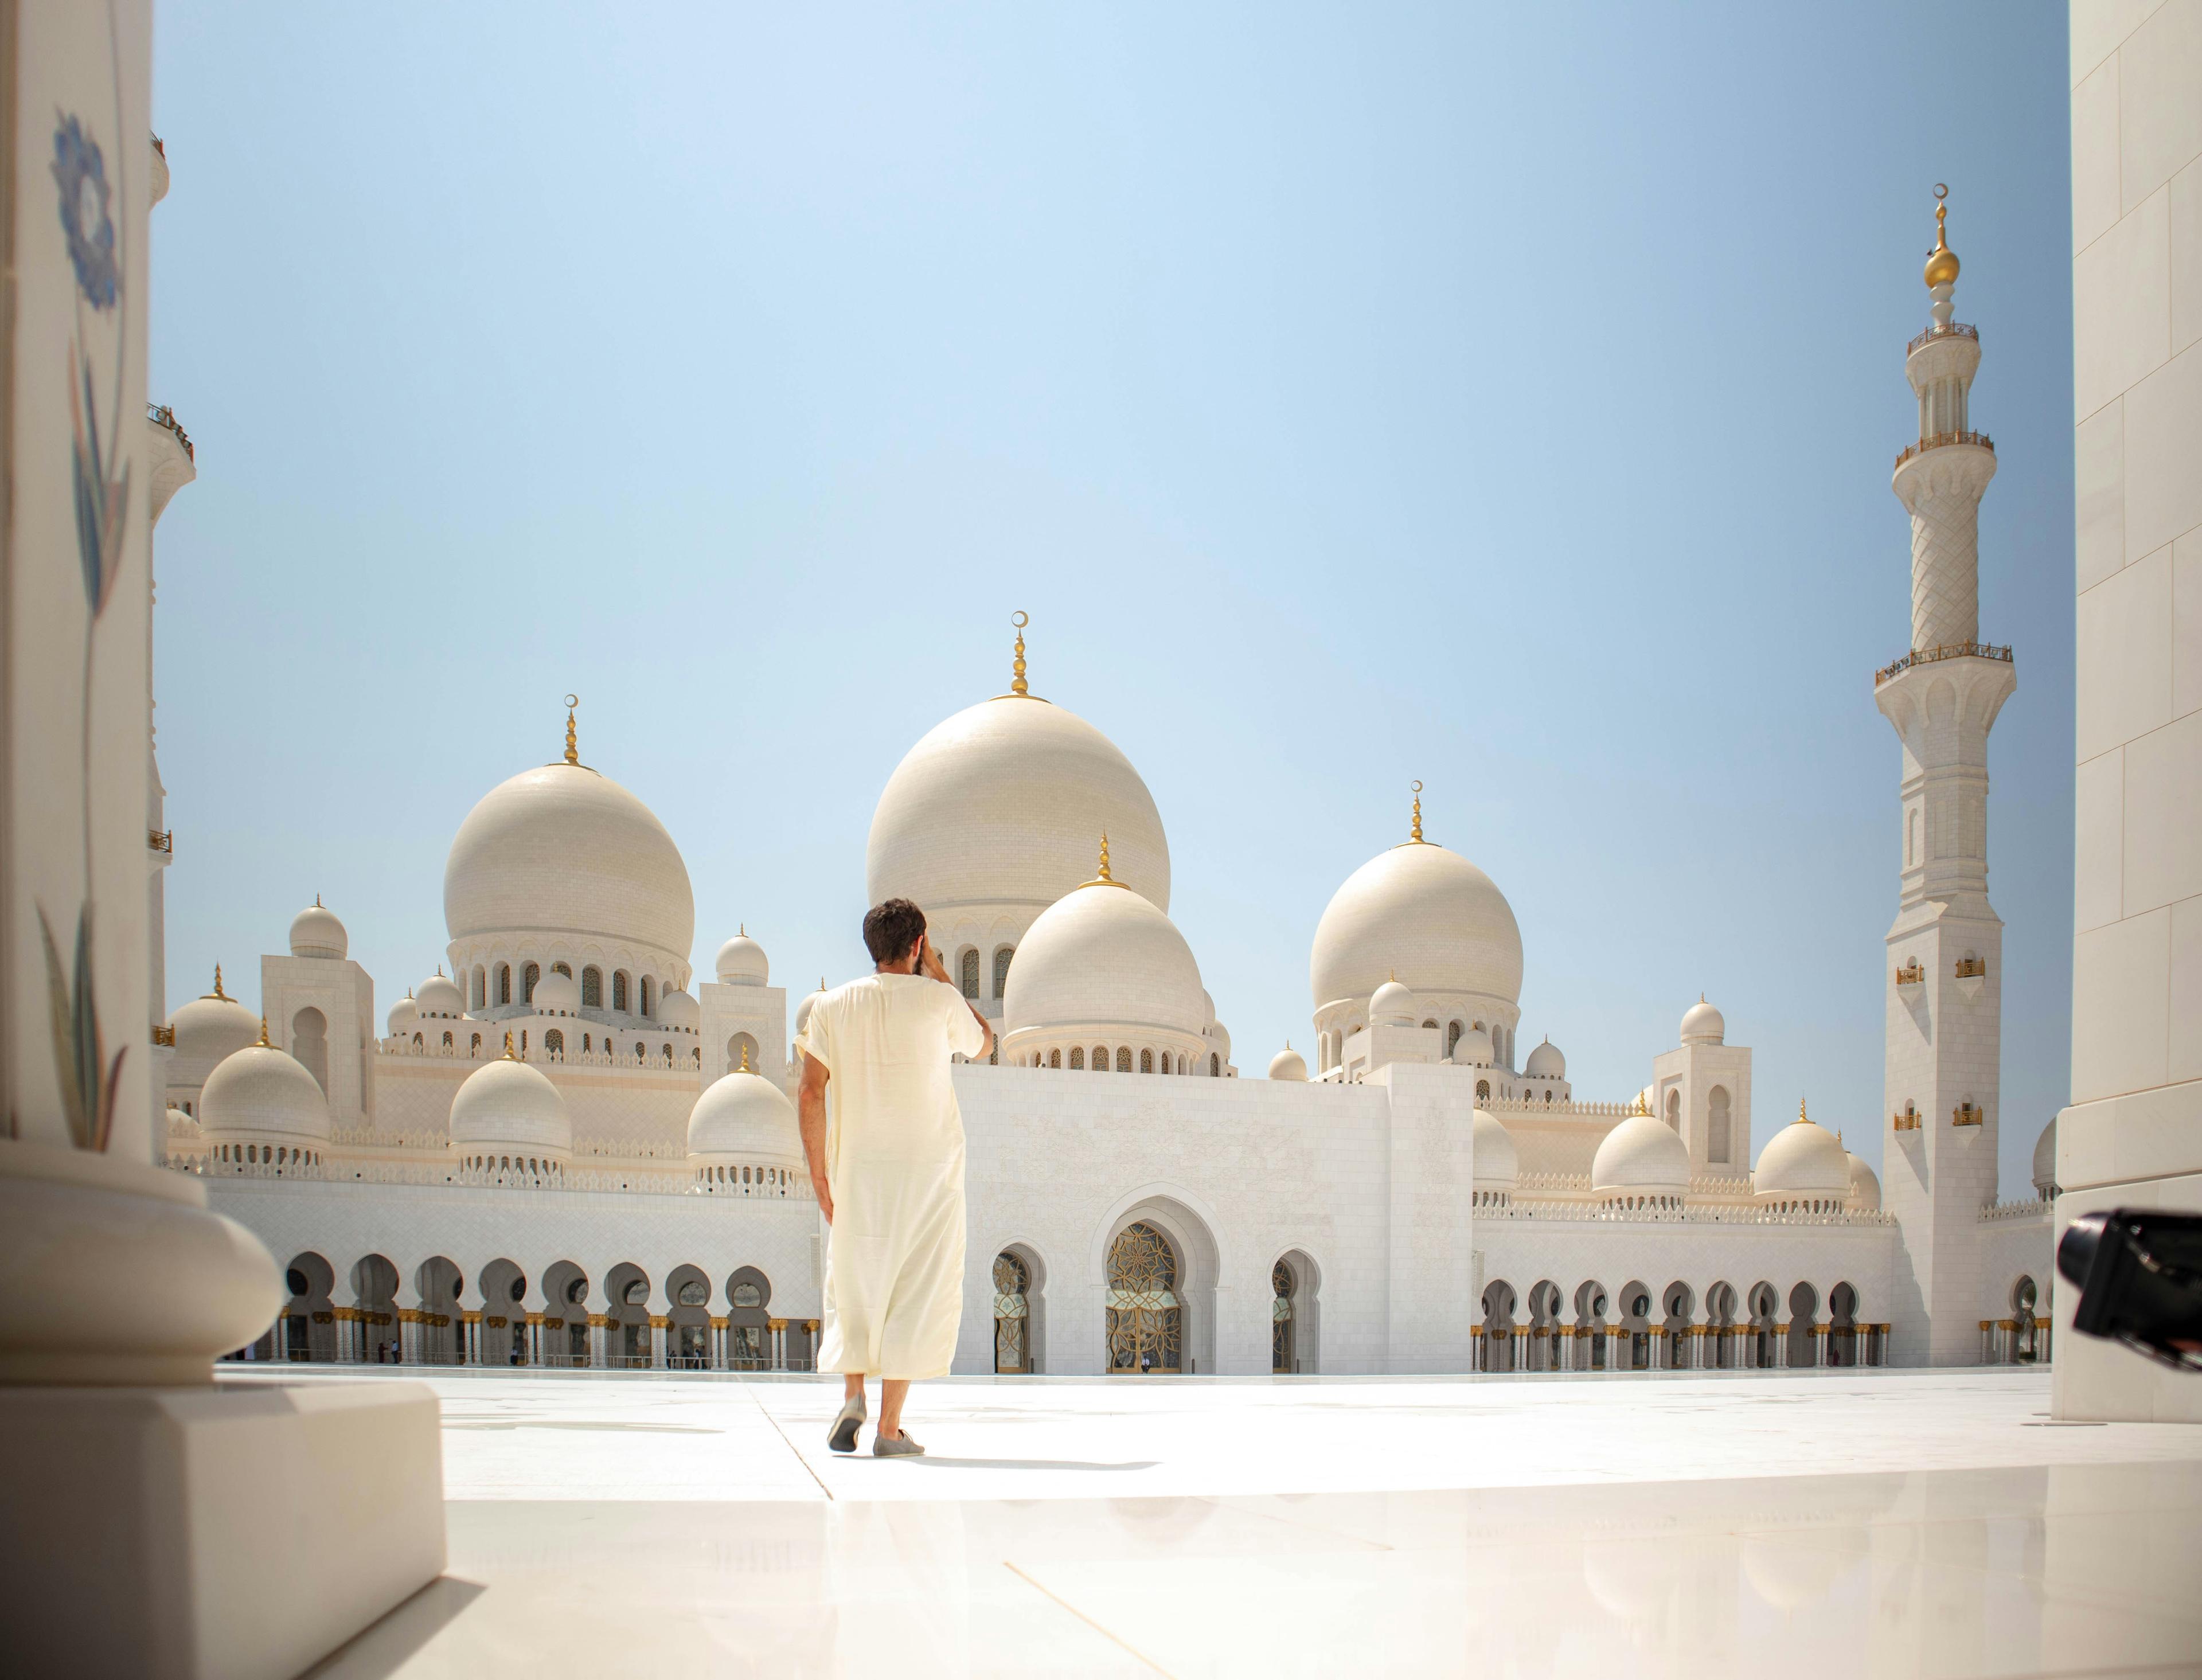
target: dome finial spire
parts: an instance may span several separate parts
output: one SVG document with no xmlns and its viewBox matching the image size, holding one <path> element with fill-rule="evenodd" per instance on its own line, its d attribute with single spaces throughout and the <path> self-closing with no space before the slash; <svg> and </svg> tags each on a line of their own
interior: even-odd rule
<svg viewBox="0 0 2202 1680">
<path fill-rule="evenodd" d="M 1935 187 L 1937 236 L 1935 246 L 1928 253 L 1923 273 L 1924 284 L 1932 291 L 1939 288 L 1953 286 L 1961 271 L 1958 257 L 1948 246 L 1946 237 L 1946 202 L 1948 189 L 1946 184 L 1938 183 Z"/>
<path fill-rule="evenodd" d="M 750 1062 L 748 1044 L 745 1039 L 739 1046 L 740 1062 L 739 1072 L 746 1074 L 753 1072 Z"/>
<path fill-rule="evenodd" d="M 1420 795 L 1424 784 L 1419 778 L 1411 782 L 1412 811 L 1410 841 L 1413 843 L 1425 843 L 1422 830 Z"/>
<path fill-rule="evenodd" d="M 503 1060 L 515 1060 L 518 1059 L 515 1052 L 513 1033 L 509 1028 L 503 1034 Z"/>
<path fill-rule="evenodd" d="M 1799 1107 L 1796 1124 L 1807 1124 L 1809 1119 L 1805 1098 L 1800 1095 Z"/>
<path fill-rule="evenodd" d="M 569 765 L 579 766 L 574 711 L 578 705 L 578 696 L 569 692 L 565 697 L 568 710 L 568 714 L 563 761 Z"/>
<path fill-rule="evenodd" d="M 1098 879 L 1104 882 L 1112 881 L 1110 868 L 1107 833 L 1104 830 L 1101 832 L 1098 859 Z"/>
<path fill-rule="evenodd" d="M 1025 654 L 1025 644 L 1022 631 L 1029 623 L 1029 614 L 1022 609 L 1013 613 L 1012 622 L 1017 631 L 1015 640 L 1011 693 L 1018 697 L 1029 697 Z"/>
<path fill-rule="evenodd" d="M 221 966 L 218 961 L 214 967 L 214 986 L 211 996 L 225 1001 L 229 1001 L 223 989 L 223 985 Z"/>
<path fill-rule="evenodd" d="M 260 1019 L 260 1034 L 257 1043 L 259 1048 L 272 1048 L 269 1038 L 267 1016 L 263 1013 Z"/>
</svg>

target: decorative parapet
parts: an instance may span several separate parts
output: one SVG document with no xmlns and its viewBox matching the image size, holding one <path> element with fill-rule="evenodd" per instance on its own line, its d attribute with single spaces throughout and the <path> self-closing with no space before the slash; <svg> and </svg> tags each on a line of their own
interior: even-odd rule
<svg viewBox="0 0 2202 1680">
<path fill-rule="evenodd" d="M 1977 341 L 1979 336 L 1976 326 L 1952 322 L 1947 324 L 1931 326 L 1911 339 L 1906 346 L 1906 356 L 1913 354 L 1934 339 L 1949 338 L 1964 338 Z"/>
<path fill-rule="evenodd" d="M 1681 1209 L 1625 1209 L 1580 1202 L 1526 1202 L 1516 1201 L 1504 1207 L 1476 1209 L 1475 1219 L 1540 1222 L 1675 1224 L 1705 1225 L 1892 1227 L 1896 1222 L 1893 1213 L 1865 1212 L 1808 1213 L 1777 1210 L 1752 1203 L 1687 1205 Z"/>
<path fill-rule="evenodd" d="M 238 1165 L 173 1156 L 166 1163 L 173 1172 L 215 1179 L 272 1179 L 495 1190 L 517 1195 L 610 1192 L 668 1195 L 705 1195 L 691 1171 L 648 1167 L 632 1170 L 579 1168 L 545 1177 L 462 1168 L 447 1162 L 366 1160 L 326 1162 L 318 1166 Z M 716 1184 L 709 1193 L 715 1199 L 730 1197 L 796 1201 L 815 1200 L 806 1176 L 792 1172 L 787 1184 Z"/>
<path fill-rule="evenodd" d="M 1958 445 L 1964 445 L 1982 448 L 1993 454 L 1993 444 L 1989 435 L 1979 432 L 1960 431 L 1933 434 L 1921 438 L 1917 443 L 1906 446 L 1897 456 L 1893 469 L 1899 469 L 1909 461 L 1934 449 Z"/>
<path fill-rule="evenodd" d="M 1557 1099 L 1549 1103 L 1538 1100 L 1518 1097 L 1486 1099 L 1476 1105 L 1496 1116 L 1515 1113 L 1528 1116 L 1566 1115 L 1571 1118 L 1627 1119 L 1633 1111 L 1627 1102 L 1587 1102 L 1568 1099 Z M 1528 1077 L 1516 1074 L 1516 1079 Z"/>
<path fill-rule="evenodd" d="M 2053 1213 L 2053 1201 L 2038 1197 L 2009 1201 L 2000 1201 L 1986 1205 L 1981 1208 L 1978 1217 L 1981 1223 L 2021 1223 L 2036 1220 L 2046 1221 Z"/>
<path fill-rule="evenodd" d="M 148 402 L 148 419 L 171 432 L 176 438 L 188 457 L 195 462 L 195 451 L 191 439 L 177 420 L 171 407 Z"/>
<path fill-rule="evenodd" d="M 148 828 L 147 843 L 150 850 L 167 855 L 173 855 L 174 850 L 173 831 L 154 831 Z"/>
<path fill-rule="evenodd" d="M 155 1047 L 174 1049 L 176 1042 L 175 1031 L 174 1026 L 156 1023 L 150 1028 L 151 1043 Z"/>
<path fill-rule="evenodd" d="M 1980 658 L 2014 664 L 2012 648 L 2009 645 L 1997 645 L 1969 642 L 1911 650 L 1907 655 L 1875 672 L 1876 687 L 1915 666 L 1958 658 Z"/>
</svg>

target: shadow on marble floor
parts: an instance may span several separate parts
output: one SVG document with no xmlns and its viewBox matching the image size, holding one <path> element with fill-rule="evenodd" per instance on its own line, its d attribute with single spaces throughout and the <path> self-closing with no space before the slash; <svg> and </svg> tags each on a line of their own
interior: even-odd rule
<svg viewBox="0 0 2202 1680">
<path fill-rule="evenodd" d="M 486 1589 L 482 1584 L 446 1574 L 427 1585 L 299 1677 L 299 1680 L 384 1680 L 398 1673 L 428 1642 L 455 1620 Z"/>
</svg>

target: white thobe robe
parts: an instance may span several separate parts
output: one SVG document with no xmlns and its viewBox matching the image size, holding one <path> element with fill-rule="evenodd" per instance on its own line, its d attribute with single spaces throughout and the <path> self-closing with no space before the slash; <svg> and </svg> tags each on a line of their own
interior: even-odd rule
<svg viewBox="0 0 2202 1680">
<path fill-rule="evenodd" d="M 955 987 L 921 976 L 874 973 L 844 985 L 815 1002 L 798 1047 L 829 1072 L 827 1172 L 833 1210 L 829 1236 L 819 1369 L 899 1379 L 930 1378 L 948 1374 L 959 1330 L 965 1250 L 964 1137 L 950 1072 L 951 1054 L 974 1056 L 985 1043 L 984 1030 Z"/>
</svg>

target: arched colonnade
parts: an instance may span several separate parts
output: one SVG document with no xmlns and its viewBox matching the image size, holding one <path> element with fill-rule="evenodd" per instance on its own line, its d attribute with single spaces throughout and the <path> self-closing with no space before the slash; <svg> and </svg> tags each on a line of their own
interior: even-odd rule
<svg viewBox="0 0 2202 1680">
<path fill-rule="evenodd" d="M 1785 1292 L 1763 1279 L 1742 1289 L 1723 1279 L 1699 1292 L 1679 1279 L 1658 1289 L 1636 1278 L 1611 1289 L 1598 1280 L 1583 1280 L 1569 1294 L 1551 1279 L 1539 1280 L 1523 1297 L 1509 1279 L 1488 1283 L 1482 1295 L 1481 1321 L 1475 1328 L 1476 1370 L 1486 1372 L 1652 1372 L 1878 1366 L 1886 1363 L 1888 1325 L 1863 1319 L 1858 1290 L 1846 1280 L 1822 1289 L 1801 1280 Z"/>
</svg>

